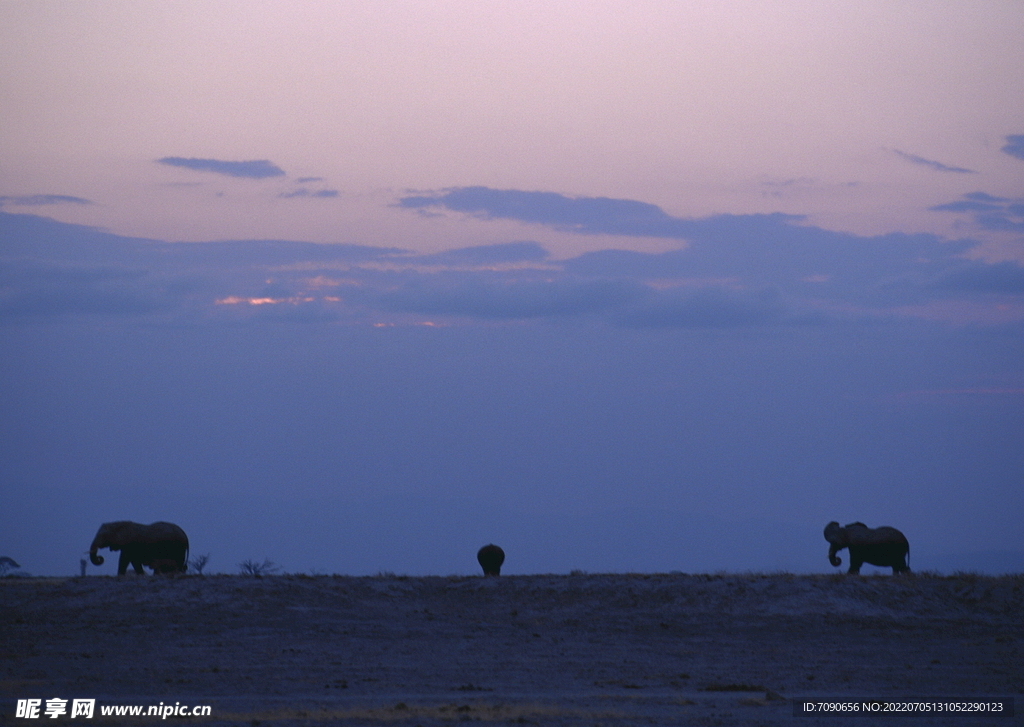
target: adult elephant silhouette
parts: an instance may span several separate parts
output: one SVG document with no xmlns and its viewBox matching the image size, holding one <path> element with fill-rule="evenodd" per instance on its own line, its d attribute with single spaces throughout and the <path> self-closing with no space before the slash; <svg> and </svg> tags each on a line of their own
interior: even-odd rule
<svg viewBox="0 0 1024 727">
<path fill-rule="evenodd" d="M 102 523 L 90 547 L 90 560 L 95 565 L 101 565 L 105 559 L 96 552 L 102 547 L 121 552 L 118 565 L 118 575 L 125 575 L 130 562 L 137 574 L 144 574 L 143 565 L 152 568 L 155 573 L 186 572 L 189 546 L 187 535 L 179 526 L 166 522 L 158 522 L 148 525 L 127 521 Z"/>
<path fill-rule="evenodd" d="M 832 521 L 824 528 L 824 537 L 831 545 L 828 555 L 830 563 L 838 568 L 843 562 L 836 553 L 844 548 L 849 548 L 850 562 L 848 573 L 858 574 L 863 563 L 892 568 L 894 574 L 910 571 L 907 560 L 909 555 L 909 543 L 904 534 L 895 528 L 887 526 L 872 529 L 859 522 L 851 523 L 841 528 L 838 522 Z"/>
<path fill-rule="evenodd" d="M 493 544 L 489 544 L 482 547 L 478 552 L 477 557 L 478 561 L 482 568 L 485 576 L 499 576 L 501 565 L 503 564 L 505 557 L 504 551 L 498 546 Z"/>
</svg>

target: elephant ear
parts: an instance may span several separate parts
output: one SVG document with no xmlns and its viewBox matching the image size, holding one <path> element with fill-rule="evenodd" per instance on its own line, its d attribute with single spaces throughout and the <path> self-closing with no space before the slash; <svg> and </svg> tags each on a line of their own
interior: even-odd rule
<svg viewBox="0 0 1024 727">
<path fill-rule="evenodd" d="M 840 542 L 842 530 L 840 527 L 838 522 L 832 520 L 824 529 L 824 538 L 830 543 L 835 543 Z"/>
<path fill-rule="evenodd" d="M 110 526 L 107 536 L 107 542 L 111 545 L 111 549 L 119 549 L 129 542 L 131 542 L 135 524 L 129 521 L 117 521 L 119 522 L 108 523 L 103 527 Z"/>
</svg>

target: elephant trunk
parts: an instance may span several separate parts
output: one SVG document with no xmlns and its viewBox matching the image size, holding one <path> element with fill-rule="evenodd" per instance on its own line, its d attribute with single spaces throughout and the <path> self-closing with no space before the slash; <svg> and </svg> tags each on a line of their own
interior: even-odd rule
<svg viewBox="0 0 1024 727">
<path fill-rule="evenodd" d="M 89 553 L 90 560 L 92 564 L 98 566 L 104 564 L 104 558 L 97 553 L 99 547 L 97 543 L 94 542 L 91 547 Z"/>
<path fill-rule="evenodd" d="M 837 555 L 837 551 L 841 549 L 838 545 L 832 544 L 829 550 L 828 556 L 830 564 L 835 567 L 842 565 L 842 560 Z"/>
</svg>

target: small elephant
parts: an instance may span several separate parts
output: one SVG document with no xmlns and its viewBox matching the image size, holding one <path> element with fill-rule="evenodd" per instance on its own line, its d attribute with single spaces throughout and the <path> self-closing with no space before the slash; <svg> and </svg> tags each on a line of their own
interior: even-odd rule
<svg viewBox="0 0 1024 727">
<path fill-rule="evenodd" d="M 99 548 L 108 548 L 112 551 L 121 551 L 118 567 L 118 575 L 125 575 L 130 562 L 137 574 L 144 574 L 143 565 L 152 568 L 154 573 L 185 572 L 187 568 L 188 539 L 184 531 L 177 525 L 166 522 L 157 522 L 150 525 L 145 525 L 129 521 L 108 522 L 101 525 L 90 547 L 90 560 L 95 565 L 101 565 L 105 559 L 96 553 Z"/>
<path fill-rule="evenodd" d="M 180 569 L 176 560 L 172 558 L 165 558 L 163 559 L 154 559 L 151 565 L 154 574 L 173 574 L 179 572 Z"/>
<path fill-rule="evenodd" d="M 902 532 L 894 528 L 886 526 L 872 529 L 859 522 L 851 523 L 841 528 L 838 522 L 832 521 L 824 528 L 824 537 L 831 545 L 828 555 L 830 563 L 834 566 L 840 566 L 843 562 L 837 555 L 838 551 L 849 547 L 850 561 L 848 573 L 858 574 L 863 563 L 892 567 L 893 574 L 908 572 L 909 542 Z"/>
<path fill-rule="evenodd" d="M 498 546 L 493 544 L 489 544 L 482 547 L 477 554 L 477 559 L 483 570 L 485 576 L 500 576 L 500 570 L 505 558 L 505 552 Z"/>
</svg>

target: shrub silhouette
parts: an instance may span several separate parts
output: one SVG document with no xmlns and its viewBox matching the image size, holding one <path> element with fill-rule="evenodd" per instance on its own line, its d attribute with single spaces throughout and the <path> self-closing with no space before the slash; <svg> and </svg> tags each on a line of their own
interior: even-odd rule
<svg viewBox="0 0 1024 727">
<path fill-rule="evenodd" d="M 261 563 L 252 559 L 248 559 L 239 563 L 240 574 L 256 577 L 261 577 L 265 575 L 271 575 L 279 571 L 279 567 L 270 560 L 266 559 Z"/>
</svg>

